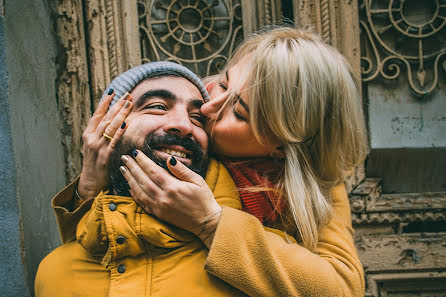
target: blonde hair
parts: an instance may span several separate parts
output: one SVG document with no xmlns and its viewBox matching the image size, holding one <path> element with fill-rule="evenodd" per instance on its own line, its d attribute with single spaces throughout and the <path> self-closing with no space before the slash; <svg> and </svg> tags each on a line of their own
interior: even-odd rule
<svg viewBox="0 0 446 297">
<path fill-rule="evenodd" d="M 277 189 L 286 197 L 303 245 L 313 251 L 317 248 L 319 228 L 328 222 L 332 211 L 328 190 L 345 179 L 346 172 L 350 172 L 364 161 L 367 151 L 367 140 L 362 105 L 349 64 L 337 50 L 322 42 L 319 37 L 307 31 L 286 27 L 281 27 L 254 35 L 240 45 L 225 68 L 229 69 L 249 53 L 250 59 L 246 74 L 247 99 L 250 105 L 250 122 L 255 136 L 260 143 L 266 143 L 272 136 L 281 142 L 286 156 L 283 174 L 280 179 Z"/>
</svg>

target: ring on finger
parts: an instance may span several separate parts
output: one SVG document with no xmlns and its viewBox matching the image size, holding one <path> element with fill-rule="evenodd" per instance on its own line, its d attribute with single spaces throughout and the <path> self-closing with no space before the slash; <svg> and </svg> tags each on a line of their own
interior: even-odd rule
<svg viewBox="0 0 446 297">
<path fill-rule="evenodd" d="M 112 141 L 113 138 L 109 135 L 105 133 L 103 133 L 103 137 L 110 141 Z"/>
</svg>

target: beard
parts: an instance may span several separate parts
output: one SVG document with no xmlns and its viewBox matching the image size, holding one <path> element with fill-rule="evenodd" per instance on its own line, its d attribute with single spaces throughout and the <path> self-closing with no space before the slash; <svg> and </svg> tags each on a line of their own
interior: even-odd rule
<svg viewBox="0 0 446 297">
<path fill-rule="evenodd" d="M 134 149 L 138 149 L 143 152 L 146 156 L 152 160 L 158 165 L 168 171 L 169 171 L 165 159 L 159 157 L 153 150 L 162 146 L 169 145 L 178 145 L 183 147 L 187 150 L 191 152 L 188 156 L 191 160 L 191 164 L 186 166 L 190 169 L 204 178 L 206 173 L 208 162 L 207 152 L 202 149 L 201 145 L 190 138 L 184 138 L 174 134 L 157 135 L 154 133 L 150 133 L 146 138 L 142 146 L 140 146 L 132 142 L 129 138 L 124 136 L 120 139 L 118 141 L 112 154 L 111 153 L 109 168 L 110 176 L 109 185 L 116 191 L 117 195 L 124 196 L 131 196 L 129 190 L 129 186 L 126 180 L 119 170 L 119 167 L 124 164 L 121 161 L 121 155 L 127 155 L 132 156 L 132 152 Z"/>
</svg>

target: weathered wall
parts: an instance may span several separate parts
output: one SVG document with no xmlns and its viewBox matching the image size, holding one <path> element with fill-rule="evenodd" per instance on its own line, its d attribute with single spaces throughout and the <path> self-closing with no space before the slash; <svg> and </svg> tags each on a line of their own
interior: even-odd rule
<svg viewBox="0 0 446 297">
<path fill-rule="evenodd" d="M 411 91 L 406 81 L 406 77 L 402 75 L 401 79 L 385 81 L 381 80 L 380 83 L 371 82 L 368 87 L 369 107 L 369 121 L 371 144 L 372 149 L 393 148 L 419 148 L 446 147 L 446 99 L 445 83 L 440 80 L 438 88 L 425 103 L 415 97 Z"/>
<path fill-rule="evenodd" d="M 408 84 L 404 75 L 395 80 L 370 82 L 368 86 L 368 104 L 370 140 L 371 152 L 368 158 L 366 169 L 367 176 L 383 178 L 383 193 L 437 192 L 446 191 L 446 106 L 445 75 L 440 71 L 440 79 L 437 88 L 430 97 L 423 101 L 415 97 Z"/>
<path fill-rule="evenodd" d="M 15 183 L 14 190 L 16 194 L 11 203 L 18 204 L 21 212 L 23 245 L 23 255 L 26 260 L 25 268 L 29 290 L 32 291 L 35 274 L 39 263 L 43 257 L 60 243 L 55 221 L 50 205 L 50 199 L 65 183 L 63 148 L 61 143 L 60 126 L 56 96 L 56 45 L 51 14 L 52 10 L 48 5 L 51 1 L 37 0 L 32 1 L 20 0 L 5 2 L 5 39 L 7 80 L 10 127 L 12 140 L 9 159 L 15 163 Z M 16 281 L 14 274 L 3 273 L 5 286 L 13 286 Z M 18 261 L 13 257 L 7 259 L 2 257 L 3 261 Z M 11 225 L 16 234 L 20 234 L 16 226 Z M 4 157 L 1 163 L 4 165 L 8 158 Z M 10 176 L 12 186 L 14 178 Z"/>
<path fill-rule="evenodd" d="M 3 296 L 27 296 L 28 292 L 25 281 L 24 259 L 21 256 L 21 229 L 20 212 L 17 199 L 16 184 L 16 176 L 15 161 L 13 157 L 13 152 L 9 110 L 5 49 L 4 20 L 0 15 L 0 161 L 0 202 L 0 216 L 2 219 L 2 224 L 0 224 L 0 245 L 2 265 L 0 276 L 0 291 Z"/>
</svg>

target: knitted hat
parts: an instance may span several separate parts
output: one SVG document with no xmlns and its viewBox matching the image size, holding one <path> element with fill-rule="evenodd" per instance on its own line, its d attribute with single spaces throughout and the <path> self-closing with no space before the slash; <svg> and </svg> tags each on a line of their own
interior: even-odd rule
<svg viewBox="0 0 446 297">
<path fill-rule="evenodd" d="M 198 76 L 184 66 L 171 62 L 162 61 L 158 62 L 153 62 L 140 65 L 126 71 L 115 78 L 112 81 L 106 89 L 101 98 L 101 101 L 107 94 L 109 89 L 114 89 L 115 95 L 110 104 L 109 108 L 117 102 L 119 98 L 123 96 L 126 92 L 130 92 L 141 82 L 146 79 L 158 77 L 164 74 L 175 74 L 185 78 L 194 84 L 200 92 L 205 102 L 209 101 L 209 95 L 205 87 Z"/>
</svg>

